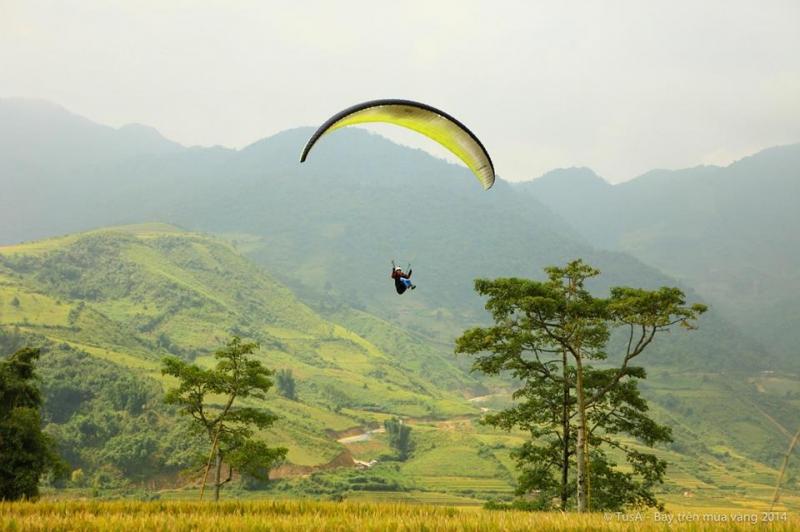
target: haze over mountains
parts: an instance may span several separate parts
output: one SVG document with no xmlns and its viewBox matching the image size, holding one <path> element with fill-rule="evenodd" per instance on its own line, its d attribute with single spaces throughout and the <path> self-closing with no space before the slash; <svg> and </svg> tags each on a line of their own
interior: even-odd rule
<svg viewBox="0 0 800 532">
<path fill-rule="evenodd" d="M 307 164 L 298 164 L 299 153 L 312 130 L 300 127 L 257 142 L 241 150 L 179 146 L 145 126 L 106 128 L 46 102 L 0 99 L 0 246 L 116 225 L 161 222 L 213 237 L 158 224 L 114 229 L 0 249 L 0 340 L 14 328 L 58 342 L 67 367 L 75 357 L 109 360 L 132 375 L 157 378 L 157 358 L 168 352 L 203 359 L 232 330 L 263 340 L 272 362 L 292 368 L 301 379 L 302 405 L 277 399 L 292 424 L 307 416 L 308 422 L 293 433 L 283 426 L 282 441 L 295 445 L 294 464 L 318 464 L 329 460 L 343 447 L 320 431 L 339 431 L 379 419 L 369 414 L 443 417 L 477 411 L 465 398 L 490 392 L 495 384 L 465 373 L 468 360 L 453 357 L 453 339 L 463 328 L 488 319 L 472 287 L 475 277 L 520 276 L 542 278 L 542 268 L 580 257 L 604 271 L 594 290 L 620 284 L 648 287 L 680 284 L 689 299 L 713 304 L 695 332 L 664 335 L 642 362 L 652 376 L 642 385 L 658 417 L 674 427 L 677 443 L 669 458 L 691 476 L 698 460 L 715 464 L 703 482 L 735 484 L 745 477 L 767 487 L 785 444 L 787 428 L 800 424 L 795 326 L 798 306 L 798 176 L 800 145 L 769 150 L 725 168 L 699 168 L 676 172 L 653 172 L 624 185 L 610 186 L 588 169 L 558 170 L 530 183 L 511 185 L 501 180 L 485 193 L 467 170 L 359 129 L 342 130 L 320 142 Z M 420 449 L 417 476 L 460 449 L 456 466 L 471 463 L 481 444 L 479 438 Z M 396 297 L 389 277 L 389 261 L 413 262 L 418 290 Z M 497 477 L 496 459 L 506 451 L 496 451 L 482 462 L 486 479 Z M 77 416 L 102 408 L 78 400 Z M 729 475 L 733 463 L 738 469 L 736 482 Z M 66 369 L 47 368 L 60 378 Z M 327 411 L 335 402 L 343 413 Z M 84 292 L 94 286 L 100 295 Z"/>
<path fill-rule="evenodd" d="M 720 311 L 795 367 L 800 366 L 800 332 L 796 326 L 800 317 L 800 144 L 768 149 L 725 167 L 699 167 L 676 171 L 652 171 L 630 182 L 612 186 L 586 168 L 556 170 L 540 178 L 517 186 L 557 212 L 586 238 L 602 247 L 626 252 L 695 288 Z"/>
<path fill-rule="evenodd" d="M 465 169 L 357 129 L 343 131 L 322 141 L 308 163 L 298 164 L 298 154 L 311 130 L 301 128 L 274 135 L 239 151 L 216 148 L 183 148 L 142 127 L 114 129 L 92 123 L 60 108 L 40 102 L 6 100 L 1 103 L 0 154 L 3 158 L 3 208 L 0 217 L 0 241 L 9 243 L 109 225 L 158 221 L 228 236 L 250 256 L 308 300 L 329 300 L 361 307 L 386 318 L 395 319 L 447 345 L 463 325 L 484 319 L 480 300 L 472 291 L 473 278 L 510 275 L 539 276 L 543 267 L 581 257 L 605 272 L 597 289 L 622 283 L 653 287 L 676 281 L 624 253 L 602 251 L 592 235 L 583 236 L 549 208 L 501 180 L 489 193 L 484 193 Z M 771 367 L 768 353 L 712 312 L 691 342 L 676 334 L 673 362 L 757 369 Z M 410 297 L 398 299 L 388 279 L 389 259 L 416 264 L 415 277 L 420 288 Z M 692 299 L 700 298 L 689 284 L 683 284 Z"/>
<path fill-rule="evenodd" d="M 726 169 L 706 168 L 675 173 L 655 172 L 614 188 L 586 172 L 557 172 L 519 188 L 528 189 L 548 207 L 501 181 L 484 195 L 464 169 L 359 130 L 346 130 L 323 141 L 307 164 L 299 165 L 296 156 L 311 130 L 294 129 L 260 141 L 240 151 L 217 148 L 184 148 L 143 126 L 127 126 L 117 130 L 93 123 L 48 103 L 6 99 L 0 105 L 0 155 L 4 193 L 0 218 L 0 242 L 8 243 L 116 224 L 161 221 L 197 230 L 229 234 L 246 246 L 249 254 L 298 290 L 320 295 L 326 290 L 348 303 L 364 304 L 388 317 L 398 302 L 383 276 L 390 258 L 417 264 L 417 281 L 424 289 L 397 312 L 407 312 L 409 322 L 430 330 L 430 316 L 466 312 L 474 317 L 481 305 L 470 289 L 473 278 L 507 275 L 539 276 L 542 267 L 580 256 L 604 270 L 605 283 L 633 282 L 652 287 L 671 282 L 665 275 L 632 259 L 632 255 L 672 275 L 716 304 L 738 289 L 743 297 L 763 302 L 756 294 L 780 291 L 782 277 L 798 283 L 796 233 L 781 228 L 797 227 L 795 210 L 789 208 L 800 181 L 791 174 L 800 149 L 772 150 Z M 763 205 L 743 206 L 742 202 L 760 191 Z M 750 266 L 756 274 L 747 286 L 737 287 Z M 630 255 L 605 252 L 603 248 L 627 251 Z M 794 292 L 783 290 L 789 306 Z M 736 179 L 725 184 L 726 171 Z M 759 209 L 774 213 L 767 220 Z"/>
</svg>

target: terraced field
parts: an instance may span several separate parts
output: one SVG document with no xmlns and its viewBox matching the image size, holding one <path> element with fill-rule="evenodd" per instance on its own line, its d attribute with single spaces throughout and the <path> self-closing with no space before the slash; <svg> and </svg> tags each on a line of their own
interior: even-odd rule
<svg viewBox="0 0 800 532">
<path fill-rule="evenodd" d="M 262 435 L 271 444 L 289 447 L 289 462 L 304 475 L 344 454 L 361 461 L 379 460 L 397 468 L 392 475 L 403 479 L 400 489 L 394 484 L 368 492 L 343 488 L 339 496 L 360 500 L 411 500 L 437 504 L 468 504 L 511 495 L 516 475 L 510 452 L 524 441 L 525 434 L 496 431 L 477 423 L 482 408 L 497 409 L 510 401 L 502 388 L 471 402 L 463 392 L 477 387 L 452 354 L 377 317 L 355 309 L 339 308 L 323 318 L 278 282 L 237 254 L 233 246 L 203 235 L 185 233 L 168 226 L 154 224 L 119 228 L 0 248 L 0 333 L 45 345 L 50 350 L 41 363 L 55 365 L 64 355 L 65 366 L 80 360 L 86 372 L 95 363 L 109 376 L 125 375 L 162 388 L 171 382 L 160 374 L 160 358 L 172 354 L 207 365 L 212 363 L 211 353 L 233 333 L 256 339 L 263 345 L 258 357 L 270 368 L 290 368 L 297 382 L 298 401 L 273 393 L 260 405 L 281 414 L 276 427 Z M 800 396 L 796 376 L 765 374 L 745 376 L 709 372 L 702 374 L 655 368 L 643 387 L 656 417 L 673 428 L 677 445 L 654 450 L 670 463 L 662 495 L 672 504 L 695 503 L 744 509 L 765 504 L 771 498 L 778 465 L 788 442 L 787 434 L 800 423 Z M 374 433 L 369 440 L 337 441 L 339 432 L 373 430 L 395 415 L 411 426 L 415 449 L 407 462 L 393 462 L 391 448 L 384 434 Z M 785 507 L 800 510 L 796 458 L 786 480 Z M 74 434 L 92 412 L 90 407 L 69 412 L 77 421 L 66 434 Z M 67 390 L 67 397 L 102 395 L 98 390 Z M 171 429 L 175 421 L 160 417 L 163 432 Z M 133 423 L 128 433 L 115 436 L 133 437 L 142 431 Z M 75 467 L 91 467 L 79 455 Z M 157 412 L 158 397 L 145 406 Z M 77 454 L 84 448 L 75 444 L 66 450 Z M 129 412 L 116 412 L 123 421 L 132 418 Z M 52 430 L 66 422 L 62 419 L 52 422 Z M 151 439 L 166 437 L 160 432 Z"/>
<path fill-rule="evenodd" d="M 423 354 L 409 358 L 382 349 L 350 329 L 320 317 L 269 276 L 236 253 L 229 244 L 200 235 L 185 233 L 166 225 L 150 224 L 115 228 L 28 244 L 0 247 L 0 328 L 71 348 L 166 385 L 169 381 L 160 376 L 160 358 L 172 354 L 193 359 L 202 366 L 213 363 L 212 351 L 233 334 L 248 336 L 262 343 L 261 360 L 270 368 L 290 368 L 298 382 L 300 401 L 289 401 L 271 393 L 267 407 L 281 412 L 281 420 L 268 436 L 272 442 L 289 447 L 289 460 L 298 465 L 323 464 L 344 450 L 325 433 L 382 421 L 386 416 L 460 415 L 477 411 L 459 397 L 407 369 Z M 438 362 L 449 380 L 461 372 L 442 361 Z M 379 321 L 370 327 L 374 335 L 381 325 Z M 421 343 L 406 339 L 410 346 Z"/>
</svg>

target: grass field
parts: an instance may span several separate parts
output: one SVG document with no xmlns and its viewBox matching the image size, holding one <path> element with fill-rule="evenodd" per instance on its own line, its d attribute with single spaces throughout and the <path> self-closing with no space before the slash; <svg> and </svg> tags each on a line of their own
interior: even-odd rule
<svg viewBox="0 0 800 532">
<path fill-rule="evenodd" d="M 755 528 L 782 531 L 796 530 L 800 525 L 798 516 L 783 514 L 741 513 L 696 511 L 672 514 L 673 525 L 657 520 L 653 512 L 638 514 L 589 514 L 531 513 L 422 505 L 373 503 L 292 501 L 270 501 L 210 503 L 177 501 L 134 502 L 130 501 L 101 502 L 77 500 L 12 503 L 0 503 L 0 530 L 127 530 L 240 530 L 244 529 L 285 531 L 314 530 L 418 530 L 517 531 L 530 530 L 549 531 L 572 530 L 662 530 L 676 529 L 699 530 L 751 530 Z M 660 514 L 661 519 L 668 519 L 667 514 Z M 682 516 L 686 522 L 676 523 Z"/>
</svg>

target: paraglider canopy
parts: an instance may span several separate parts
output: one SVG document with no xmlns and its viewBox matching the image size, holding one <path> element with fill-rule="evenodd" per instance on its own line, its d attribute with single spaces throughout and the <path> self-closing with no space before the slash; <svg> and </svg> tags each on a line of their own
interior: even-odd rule
<svg viewBox="0 0 800 532">
<path fill-rule="evenodd" d="M 343 127 L 359 124 L 380 122 L 392 124 L 410 129 L 426 136 L 437 142 L 458 157 L 474 174 L 487 191 L 495 182 L 495 172 L 490 156 L 480 141 L 466 126 L 450 115 L 429 105 L 408 100 L 390 99 L 382 99 L 357 104 L 334 115 L 316 130 L 304 148 L 300 161 L 304 162 L 313 147 L 320 137 Z"/>
</svg>

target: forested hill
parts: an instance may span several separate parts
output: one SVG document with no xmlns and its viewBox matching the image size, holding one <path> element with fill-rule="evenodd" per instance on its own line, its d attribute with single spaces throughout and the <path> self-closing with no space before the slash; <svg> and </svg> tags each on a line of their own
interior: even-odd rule
<svg viewBox="0 0 800 532">
<path fill-rule="evenodd" d="M 800 318 L 800 158 L 800 143 L 766 150 L 724 167 L 700 167 L 674 171 L 654 171 L 628 182 L 612 186 L 589 170 L 576 168 L 555 171 L 517 187 L 530 193 L 536 201 L 544 203 L 558 213 L 586 238 L 606 248 L 624 251 L 694 287 L 719 310 L 797 369 L 800 365 L 797 347 L 800 343 L 800 330 L 795 326 Z"/>
<path fill-rule="evenodd" d="M 163 406 L 159 358 L 169 353 L 208 365 L 211 352 L 233 333 L 261 341 L 263 359 L 272 369 L 291 368 L 297 382 L 298 401 L 271 393 L 267 407 L 280 412 L 282 421 L 267 435 L 270 443 L 288 445 L 292 464 L 316 467 L 347 453 L 367 461 L 389 451 L 384 440 L 338 443 L 343 431 L 371 429 L 393 414 L 415 421 L 416 452 L 384 485 L 485 498 L 513 489 L 508 450 L 522 443 L 519 435 L 494 435 L 463 417 L 481 411 L 465 397 L 484 396 L 483 408 L 496 408 L 508 383 L 479 381 L 463 369 L 468 360 L 453 356 L 453 340 L 465 327 L 488 320 L 472 287 L 474 278 L 508 275 L 542 278 L 542 268 L 580 257 L 604 271 L 597 292 L 619 284 L 648 287 L 680 284 L 692 302 L 707 298 L 682 275 L 668 275 L 587 230 L 588 225 L 615 227 L 616 216 L 593 214 L 593 202 L 564 213 L 554 195 L 537 199 L 502 181 L 486 193 L 465 169 L 354 128 L 323 139 L 305 165 L 297 161 L 311 128 L 286 131 L 241 150 L 182 147 L 141 126 L 115 129 L 97 125 L 42 102 L 1 101 L 0 144 L 0 356 L 22 345 L 46 345 L 42 360 L 48 424 L 73 467 L 140 480 L 173 473 L 190 462 L 185 430 Z M 727 321 L 713 302 L 696 332 L 675 331 L 658 339 L 642 361 L 650 377 L 642 386 L 656 417 L 674 429 L 676 445 L 665 451 L 676 475 L 668 490 L 723 488 L 742 485 L 766 494 L 798 416 L 797 379 L 738 327 Z M 398 298 L 389 279 L 389 261 L 412 262 L 418 289 Z M 617 192 L 584 170 L 579 179 L 598 201 Z M 549 181 L 554 188 L 571 180 L 567 171 Z M 162 223 L 79 232 L 114 224 Z M 586 224 L 575 223 L 574 210 L 585 213 Z M 642 224 L 656 235 L 662 224 Z"/>
<path fill-rule="evenodd" d="M 365 312 L 346 307 L 330 308 L 328 320 L 301 302 L 270 275 L 239 254 L 233 244 L 159 223 L 111 228 L 0 248 L 0 358 L 23 346 L 45 347 L 38 366 L 44 395 L 46 431 L 54 435 L 73 470 L 80 469 L 94 487 L 121 488 L 132 482 L 163 487 L 187 484 L 177 473 L 193 463 L 199 451 L 187 436 L 189 430 L 163 402 L 164 388 L 175 383 L 159 373 L 160 358 L 169 354 L 207 366 L 214 363 L 210 354 L 234 334 L 261 342 L 258 359 L 274 370 L 291 370 L 295 384 L 293 397 L 270 390 L 267 401 L 253 404 L 280 414 L 277 425 L 261 437 L 289 448 L 289 474 L 307 474 L 312 466 L 353 465 L 352 459 L 385 461 L 392 451 L 384 437 L 362 435 L 395 414 L 413 425 L 414 454 L 407 462 L 390 461 L 368 475 L 354 476 L 351 468 L 296 484 L 276 484 L 316 496 L 371 489 L 401 498 L 413 490 L 435 500 L 471 504 L 512 491 L 515 473 L 508 452 L 523 443 L 525 434 L 493 431 L 476 423 L 481 411 L 504 403 L 502 389 L 490 389 L 460 369 L 451 351 Z M 649 368 L 650 377 L 643 385 L 655 417 L 673 427 L 677 443 L 657 451 L 671 463 L 665 491 L 702 490 L 717 499 L 742 496 L 730 487 L 742 486 L 767 495 L 783 450 L 788 428 L 799 424 L 795 379 L 770 373 L 705 370 L 674 364 Z M 660 352 L 670 363 L 686 353 Z"/>
<path fill-rule="evenodd" d="M 290 448 L 289 460 L 295 464 L 325 464 L 344 450 L 329 433 L 378 424 L 386 416 L 444 418 L 477 413 L 464 396 L 482 390 L 476 381 L 455 366 L 453 357 L 445 357 L 413 337 L 372 316 L 351 310 L 351 317 L 368 330 L 365 337 L 325 319 L 297 300 L 290 291 L 223 242 L 158 223 L 96 231 L 21 245 L 0 247 L 0 356 L 22 345 L 42 345 L 47 350 L 41 361 L 49 427 L 57 436 L 73 467 L 97 468 L 108 462 L 120 470 L 148 476 L 181 456 L 171 457 L 166 445 L 178 446 L 186 436 L 153 413 L 164 412 L 161 386 L 172 383 L 160 374 L 161 357 L 173 355 L 205 365 L 213 362 L 211 354 L 235 334 L 261 343 L 260 360 L 271 369 L 291 369 L 296 383 L 296 398 L 282 397 L 273 391 L 265 406 L 281 413 L 281 420 L 268 438 Z M 125 464 L 137 456 L 152 463 Z"/>
<path fill-rule="evenodd" d="M 171 147 L 154 151 L 140 145 L 111 162 L 87 155 L 82 164 L 72 164 L 67 175 L 36 164 L 51 151 L 43 149 L 2 173 L 6 203 L 14 208 L 0 211 L 0 239 L 10 242 L 113 224 L 158 221 L 223 235 L 318 309 L 360 308 L 437 341 L 443 354 L 451 351 L 452 339 L 465 326 L 487 318 L 471 286 L 476 277 L 514 276 L 541 277 L 543 267 L 582 257 L 604 273 L 598 291 L 619 283 L 653 288 L 677 281 L 623 253 L 600 250 L 551 210 L 501 180 L 486 193 L 465 169 L 358 129 L 344 130 L 321 141 L 307 163 L 299 164 L 298 155 L 312 129 L 297 129 L 278 134 L 240 150 Z M 770 359 L 759 346 L 711 311 L 689 342 L 686 335 L 672 335 L 659 344 L 662 354 L 651 359 L 654 364 L 750 371 L 772 367 Z M 388 277 L 391 258 L 412 263 L 419 290 L 398 299 Z M 65 147 L 85 133 L 77 125 L 68 132 L 60 131 Z M 120 143 L 118 131 L 99 126 L 97 132 Z M 683 285 L 692 300 L 702 299 L 689 285 Z M 46 122 L 31 119 L 29 128 L 46 127 Z M 0 138 L 9 140 L 13 133 L 7 130 Z M 28 184 L 16 187 L 18 178 Z"/>
</svg>

